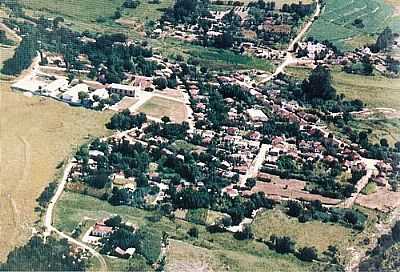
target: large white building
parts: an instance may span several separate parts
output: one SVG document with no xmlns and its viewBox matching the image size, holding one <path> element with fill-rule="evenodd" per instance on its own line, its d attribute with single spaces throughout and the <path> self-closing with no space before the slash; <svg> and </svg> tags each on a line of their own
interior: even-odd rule
<svg viewBox="0 0 400 272">
<path fill-rule="evenodd" d="M 115 93 L 120 95 L 125 96 L 135 97 L 136 91 L 137 90 L 140 88 L 138 87 L 127 85 L 113 83 L 108 86 L 108 90 L 112 93 Z"/>
<path fill-rule="evenodd" d="M 42 89 L 41 94 L 46 95 L 53 97 L 57 97 L 60 93 L 68 87 L 68 80 L 64 79 L 57 79 L 49 84 L 44 88 Z"/>
</svg>

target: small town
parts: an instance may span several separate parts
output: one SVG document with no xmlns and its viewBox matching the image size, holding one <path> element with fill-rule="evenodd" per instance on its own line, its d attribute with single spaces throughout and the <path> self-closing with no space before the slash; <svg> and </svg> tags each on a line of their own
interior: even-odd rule
<svg viewBox="0 0 400 272">
<path fill-rule="evenodd" d="M 251 271 L 250 267 L 262 271 L 395 271 L 399 269 L 400 221 L 400 111 L 395 105 L 398 93 L 384 94 L 385 88 L 398 91 L 400 60 L 400 35 L 392 25 L 382 25 L 361 42 L 356 30 L 369 29 L 371 12 L 363 13 L 347 22 L 329 18 L 334 0 L 298 1 L 231 1 L 177 0 L 168 5 L 156 0 L 145 2 L 134 0 L 121 1 L 109 17 L 103 14 L 77 25 L 68 17 L 41 8 L 38 17 L 28 2 L 20 5 L 0 0 L 0 6 L 7 16 L 0 15 L 0 44 L 16 51 L 1 65 L 1 75 L 10 93 L 37 112 L 40 148 L 31 143 L 34 135 L 31 128 L 28 136 L 13 136 L 24 144 L 24 166 L 19 168 L 24 178 L 31 170 L 36 154 L 61 153 L 57 160 L 47 162 L 53 172 L 41 186 L 34 203 L 35 223 L 25 225 L 28 238 L 0 262 L 0 271 L 41 271 Z M 322 39 L 321 28 L 334 22 L 354 29 L 354 38 Z M 160 15 L 140 23 L 129 17 L 144 6 Z M 369 2 L 363 7 L 349 5 L 356 13 L 368 8 L 376 12 L 390 8 L 380 3 L 374 10 Z M 40 121 L 47 107 L 62 107 L 51 116 L 57 121 Z M 18 214 L 21 202 L 4 193 L 14 214 Z M 64 135 L 62 145 L 46 134 Z M 349 14 L 341 7 L 342 20 L 348 19 Z M 60 145 L 60 150 L 52 149 L 51 145 Z M 49 256 L 56 247 L 53 260 Z M 375 87 L 376 93 L 366 93 Z"/>
</svg>

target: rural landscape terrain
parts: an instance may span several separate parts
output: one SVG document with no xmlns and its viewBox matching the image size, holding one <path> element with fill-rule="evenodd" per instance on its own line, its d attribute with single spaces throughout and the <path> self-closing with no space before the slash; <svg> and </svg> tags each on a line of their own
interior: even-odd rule
<svg viewBox="0 0 400 272">
<path fill-rule="evenodd" d="M 394 0 L 82 0 L 0 0 L 0 217 L 0 271 L 350 271 L 400 271 L 400 0 Z"/>
</svg>

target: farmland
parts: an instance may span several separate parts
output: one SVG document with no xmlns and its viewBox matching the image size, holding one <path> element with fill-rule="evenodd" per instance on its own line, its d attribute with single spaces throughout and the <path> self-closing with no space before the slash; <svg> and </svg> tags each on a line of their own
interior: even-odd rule
<svg viewBox="0 0 400 272">
<path fill-rule="evenodd" d="M 331 0 L 326 2 L 326 6 L 321 16 L 312 27 L 308 35 L 320 40 L 328 40 L 332 42 L 341 49 L 351 49 L 357 46 L 363 45 L 368 42 L 378 33 L 382 31 L 386 26 L 390 26 L 394 27 L 399 21 L 399 17 L 393 17 L 394 13 L 393 8 L 382 0 L 354 0 L 350 1 L 342 0 Z M 361 19 L 364 25 L 362 28 L 357 27 L 352 24 L 355 19 Z"/>
<path fill-rule="evenodd" d="M 57 167 L 71 152 L 75 147 L 87 139 L 88 135 L 99 136 L 108 133 L 103 126 L 110 115 L 92 112 L 81 109 L 69 107 L 60 103 L 37 97 L 29 98 L 19 94 L 9 91 L 8 83 L 1 82 L 0 101 L 1 113 L 0 122 L 1 126 L 0 145 L 1 154 L 0 195 L 1 214 L 0 229 L 0 241 L 2 245 L 0 249 L 0 259 L 3 260 L 10 249 L 24 242 L 31 234 L 31 227 L 38 218 L 38 215 L 34 213 L 34 209 L 37 205 L 35 200 L 54 176 L 57 171 Z"/>
<path fill-rule="evenodd" d="M 106 0 L 102 0 L 94 2 L 89 0 L 77 1 L 79 0 L 57 0 L 53 1 L 45 0 L 23 0 L 22 3 L 28 14 L 36 16 L 44 15 L 49 17 L 62 16 L 71 27 L 76 30 L 81 31 L 89 30 L 103 32 L 109 30 L 116 30 L 121 31 L 121 25 L 118 24 L 111 18 L 118 7 L 119 9 L 125 0 L 118 0 L 114 1 Z M 152 4 L 147 1 L 141 1 L 141 4 L 135 9 L 125 9 L 122 13 L 122 20 L 121 24 L 127 25 L 131 24 L 142 25 L 147 21 L 152 20 L 157 20 L 161 15 L 164 9 L 168 7 L 172 4 L 172 0 L 164 0 L 159 4 Z M 101 16 L 106 20 L 103 22 L 95 21 Z M 129 31 L 127 28 L 125 31 Z"/>
<path fill-rule="evenodd" d="M 137 110 L 142 112 L 151 117 L 160 118 L 164 116 L 169 116 L 172 121 L 176 122 L 180 122 L 185 121 L 187 117 L 186 110 L 185 106 L 183 102 L 179 102 L 175 100 L 167 99 L 156 96 L 151 98 Z"/>
</svg>

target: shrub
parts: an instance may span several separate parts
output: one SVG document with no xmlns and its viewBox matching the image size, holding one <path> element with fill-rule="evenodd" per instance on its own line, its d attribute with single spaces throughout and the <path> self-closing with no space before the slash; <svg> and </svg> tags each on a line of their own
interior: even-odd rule
<svg viewBox="0 0 400 272">
<path fill-rule="evenodd" d="M 317 251 L 315 247 L 302 247 L 304 248 L 300 248 L 298 254 L 297 254 L 299 259 L 305 261 L 310 262 L 316 259 L 317 259 Z"/>
</svg>

